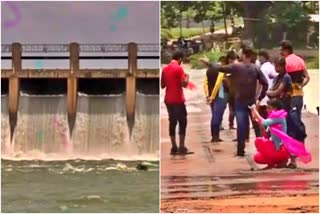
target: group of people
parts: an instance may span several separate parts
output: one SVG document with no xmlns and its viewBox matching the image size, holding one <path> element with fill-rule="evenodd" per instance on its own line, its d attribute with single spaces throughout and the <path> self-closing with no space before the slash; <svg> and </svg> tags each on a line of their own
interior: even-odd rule
<svg viewBox="0 0 320 214">
<path fill-rule="evenodd" d="M 216 63 L 211 63 L 204 57 L 200 61 L 208 67 L 204 83 L 204 89 L 207 101 L 212 113 L 211 124 L 211 142 L 216 143 L 221 141 L 220 134 L 222 120 L 227 104 L 229 108 L 229 129 L 235 129 L 233 122 L 235 116 L 236 122 L 237 138 L 233 141 L 237 141 L 237 156 L 245 157 L 245 142 L 249 140 L 250 119 L 254 129 L 256 138 L 255 143 L 257 150 L 254 160 L 260 164 L 266 164 L 270 167 L 285 167 L 296 168 L 296 154 L 285 147 L 284 138 L 278 134 L 277 130 L 295 140 L 304 143 L 306 136 L 305 128 L 301 118 L 301 113 L 303 106 L 303 87 L 307 85 L 310 79 L 303 59 L 293 52 L 293 47 L 290 41 L 282 41 L 281 46 L 280 56 L 273 64 L 267 51 L 262 50 L 256 53 L 249 47 L 243 46 L 240 55 L 231 50 Z M 187 122 L 187 114 L 183 89 L 188 86 L 189 77 L 180 65 L 184 54 L 178 51 L 173 54 L 171 63 L 162 69 L 161 87 L 166 88 L 165 101 L 169 117 L 169 132 L 172 145 L 170 154 L 175 155 L 179 154 L 183 155 L 191 153 L 185 145 L 185 138 Z M 180 136 L 179 147 L 176 142 L 175 129 L 178 123 Z M 290 164 L 286 164 L 290 158 Z"/>
</svg>

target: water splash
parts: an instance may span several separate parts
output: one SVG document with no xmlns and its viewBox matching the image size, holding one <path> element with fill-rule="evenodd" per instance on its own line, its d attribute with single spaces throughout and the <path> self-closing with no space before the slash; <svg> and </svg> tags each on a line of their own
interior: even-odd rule
<svg viewBox="0 0 320 214">
<path fill-rule="evenodd" d="M 2 113 L 2 146 L 6 141 L 9 148 L 2 150 L 2 158 L 6 159 L 23 160 L 67 160 L 81 158 L 79 159 L 92 160 L 114 159 L 121 160 L 159 160 L 159 96 L 148 96 L 137 93 L 137 99 L 136 122 L 133 128 L 133 134 L 130 141 L 126 118 L 125 101 L 125 95 L 106 95 L 92 96 L 79 94 L 78 105 L 78 109 L 75 126 L 72 136 L 69 136 L 66 109 L 66 99 L 65 95 L 54 96 L 44 95 L 30 95 L 22 94 L 20 100 L 20 105 L 18 113 L 18 120 L 12 143 L 10 145 L 10 140 L 4 140 L 8 134 L 10 137 L 9 121 L 6 117 L 6 113 Z M 7 106 L 8 100 L 2 97 L 2 106 Z M 7 107 L 2 109 L 3 112 L 7 112 Z"/>
</svg>

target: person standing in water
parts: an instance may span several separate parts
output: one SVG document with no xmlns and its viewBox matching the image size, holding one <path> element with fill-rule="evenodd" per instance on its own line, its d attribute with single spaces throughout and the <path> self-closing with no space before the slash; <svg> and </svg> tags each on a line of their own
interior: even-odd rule
<svg viewBox="0 0 320 214">
<path fill-rule="evenodd" d="M 280 54 L 285 58 L 286 64 L 286 72 L 291 76 L 292 82 L 292 89 L 293 89 L 291 97 L 291 106 L 297 108 L 298 117 L 301 119 L 301 113 L 303 105 L 303 87 L 306 86 L 310 79 L 309 75 L 306 68 L 304 60 L 300 57 L 293 53 L 293 47 L 290 41 L 286 40 L 281 42 L 281 49 Z"/>
<path fill-rule="evenodd" d="M 260 68 L 261 70 L 268 82 L 268 89 L 271 89 L 273 84 L 273 79 L 278 75 L 273 64 L 270 61 L 270 57 L 268 52 L 264 50 L 260 50 L 258 54 L 260 63 L 261 63 L 261 67 Z M 261 100 L 260 105 L 257 109 L 258 109 L 258 113 L 265 119 L 268 117 L 267 108 L 267 103 L 269 99 L 267 96 Z"/>
<path fill-rule="evenodd" d="M 181 65 L 183 58 L 183 54 L 181 51 L 177 51 L 173 54 L 171 62 L 168 65 L 164 67 L 162 71 L 161 82 L 161 88 L 166 89 L 165 94 L 165 103 L 167 108 L 169 119 L 169 133 L 171 141 L 172 147 L 170 153 L 172 155 L 180 154 L 183 155 L 187 154 L 191 154 L 194 152 L 190 152 L 185 145 L 185 141 L 187 122 L 187 112 L 185 104 L 185 99 L 184 95 L 183 88 L 187 87 L 189 81 L 189 77 L 184 71 Z M 179 147 L 177 146 L 175 132 L 176 126 L 179 122 Z"/>
<path fill-rule="evenodd" d="M 206 96 L 207 102 L 210 106 L 212 116 L 211 117 L 211 135 L 212 137 L 211 142 L 217 143 L 222 141 L 220 138 L 220 128 L 222 121 L 223 114 L 225 110 L 227 102 L 226 92 L 227 88 L 225 82 L 220 86 L 218 94 L 213 98 L 213 92 L 218 79 L 219 71 L 217 70 L 217 66 L 214 65 L 216 64 L 211 64 L 207 63 L 208 59 L 204 58 L 204 59 L 200 61 L 202 62 L 208 67 L 205 78 L 204 83 L 204 91 Z M 219 62 L 221 65 L 225 65 L 226 58 L 223 56 L 219 58 Z"/>
<path fill-rule="evenodd" d="M 293 138 L 299 141 L 304 142 L 306 135 L 305 127 L 303 123 L 299 117 L 298 109 L 295 107 L 292 108 L 292 97 L 293 87 L 292 80 L 290 76 L 286 70 L 286 61 L 284 58 L 280 58 L 276 64 L 276 70 L 279 74 L 274 80 L 273 86 L 267 93 L 268 97 L 273 98 L 279 99 L 281 101 L 283 108 L 288 114 L 287 118 L 286 118 L 288 126 L 288 135 Z M 290 158 L 290 162 L 288 166 L 290 168 L 297 168 L 296 160 L 295 156 L 291 155 Z"/>
<path fill-rule="evenodd" d="M 235 129 L 234 125 L 235 111 L 235 99 L 234 94 L 235 94 L 233 86 L 231 85 L 230 78 L 230 74 L 227 74 L 226 76 L 226 80 L 228 87 L 229 91 L 228 96 L 229 117 L 228 116 L 229 122 L 229 129 Z M 229 51 L 226 56 L 226 63 L 229 64 L 235 63 L 239 63 L 236 53 L 233 51 Z"/>
<path fill-rule="evenodd" d="M 251 63 L 253 52 L 250 48 L 243 49 L 242 58 L 242 63 L 235 64 L 235 63 L 225 66 L 220 66 L 219 71 L 222 72 L 231 74 L 230 79 L 233 86 L 235 90 L 235 112 L 237 124 L 237 156 L 245 156 L 245 140 L 248 127 L 249 120 L 249 116 L 250 112 L 248 107 L 255 103 L 257 106 L 259 103 L 265 96 L 268 88 L 268 83 L 260 69 L 255 65 Z M 257 80 L 262 85 L 262 89 L 257 101 L 255 97 L 256 95 Z"/>
</svg>

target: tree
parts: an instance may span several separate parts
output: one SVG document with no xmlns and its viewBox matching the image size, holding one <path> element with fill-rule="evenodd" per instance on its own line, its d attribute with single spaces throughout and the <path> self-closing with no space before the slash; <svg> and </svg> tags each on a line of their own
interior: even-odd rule
<svg viewBox="0 0 320 214">
<path fill-rule="evenodd" d="M 182 36 L 182 23 L 183 13 L 188 10 L 192 3 L 193 2 L 179 1 L 165 1 L 161 2 L 161 22 L 162 28 L 170 28 L 175 27 L 179 25 L 180 27 L 180 36 Z"/>
<path fill-rule="evenodd" d="M 269 24 L 273 23 L 272 24 L 279 29 L 282 35 L 285 31 L 287 35 L 287 39 L 301 43 L 305 43 L 310 24 L 309 21 L 310 18 L 308 14 L 308 9 L 304 7 L 305 2 L 277 2 L 273 4 L 268 13 L 268 16 L 265 17 L 269 23 Z"/>
<path fill-rule="evenodd" d="M 177 26 L 178 14 L 177 2 L 166 1 L 162 1 L 164 2 L 161 2 L 161 27 L 164 28 L 172 28 Z"/>
<path fill-rule="evenodd" d="M 192 6 L 193 10 L 197 11 L 196 15 L 194 17 L 194 21 L 197 23 L 201 23 L 203 28 L 204 34 L 205 32 L 203 21 L 207 20 L 211 20 L 213 23 L 215 20 L 219 20 L 223 17 L 223 13 L 222 2 L 218 2 L 200 1 L 196 1 L 198 2 L 193 2 Z"/>
<path fill-rule="evenodd" d="M 242 39 L 254 41 L 256 32 L 255 29 L 258 23 L 262 21 L 268 10 L 268 8 L 273 4 L 269 1 L 261 1 L 257 2 L 249 1 L 242 1 L 240 2 L 226 2 L 226 8 L 227 11 L 231 11 L 231 10 L 236 14 L 242 17 L 243 17 L 244 23 L 244 27 L 242 35 Z"/>
<path fill-rule="evenodd" d="M 191 20 L 193 20 L 194 15 L 195 17 L 196 11 L 193 10 L 192 7 L 190 7 L 183 13 L 183 17 L 186 21 L 186 28 L 190 28 L 190 24 Z"/>
</svg>

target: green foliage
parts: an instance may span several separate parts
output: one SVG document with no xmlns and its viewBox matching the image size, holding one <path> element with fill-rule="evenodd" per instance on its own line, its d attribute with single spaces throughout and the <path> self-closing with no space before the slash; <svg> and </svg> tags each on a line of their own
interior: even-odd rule
<svg viewBox="0 0 320 214">
<path fill-rule="evenodd" d="M 167 29 L 161 28 L 161 40 L 169 40 L 173 38 L 174 38 L 174 36 L 169 29 Z"/>
<path fill-rule="evenodd" d="M 306 63 L 307 69 L 319 69 L 319 56 L 315 57 L 308 58 L 306 59 Z"/>
<path fill-rule="evenodd" d="M 170 28 L 177 27 L 182 18 L 192 18 L 195 22 L 200 23 L 206 20 L 220 20 L 223 16 L 223 2 L 196 1 L 192 2 L 180 1 L 162 1 L 161 4 L 161 24 L 163 28 Z"/>
<path fill-rule="evenodd" d="M 198 27 L 194 28 L 182 28 L 182 36 L 185 38 L 189 38 L 194 36 L 201 35 L 203 33 L 203 29 Z M 166 29 L 170 34 L 172 37 L 169 38 L 171 39 L 178 39 L 180 36 L 180 29 L 178 28 L 171 28 L 170 30 Z M 205 31 L 208 32 L 209 32 L 209 28 L 205 28 Z M 162 37 L 162 32 L 161 35 Z"/>
<path fill-rule="evenodd" d="M 187 20 L 187 30 L 189 27 L 190 21 L 193 20 L 197 23 L 203 24 L 203 21 L 210 20 L 216 24 L 222 19 L 225 14 L 227 19 L 234 17 L 252 18 L 253 21 L 244 18 L 244 28 L 242 32 L 241 38 L 254 41 L 254 45 L 259 48 L 270 48 L 278 45 L 283 37 L 283 33 L 287 31 L 287 39 L 291 40 L 295 46 L 306 47 L 306 42 L 307 32 L 312 24 L 309 20 L 308 14 L 314 14 L 318 13 L 319 6 L 319 2 L 297 1 L 264 1 L 260 2 L 248 1 L 230 1 L 226 2 L 218 1 L 193 1 L 189 2 L 181 1 L 163 1 L 161 4 L 161 21 L 162 28 L 171 29 L 180 26 L 178 36 L 176 37 L 176 29 L 170 31 L 174 38 L 179 37 L 181 32 L 184 37 L 194 36 L 195 30 L 185 31 L 180 24 L 182 19 Z M 197 34 L 198 36 L 207 31 L 206 30 L 200 31 Z M 217 25 L 214 27 L 217 29 Z"/>
<path fill-rule="evenodd" d="M 301 2 L 275 2 L 269 10 L 267 18 L 269 22 L 272 20 L 277 23 L 280 24 L 285 25 L 283 26 L 287 29 L 291 29 L 304 23 L 305 24 L 309 19 L 309 17 L 307 11 L 303 9 Z"/>
<path fill-rule="evenodd" d="M 225 45 L 224 43 L 220 45 L 214 45 L 214 47 L 209 51 L 204 51 L 196 54 L 189 57 L 190 63 L 192 68 L 199 69 L 205 68 L 205 66 L 200 62 L 200 58 L 203 58 L 204 56 L 208 58 L 210 62 L 218 62 L 218 60 L 221 56 L 225 55 L 226 50 L 225 49 Z"/>
<path fill-rule="evenodd" d="M 169 28 L 176 27 L 178 23 L 177 21 L 179 17 L 179 11 L 177 6 L 177 2 L 165 1 L 163 2 L 161 2 L 161 27 L 164 28 Z"/>
</svg>

